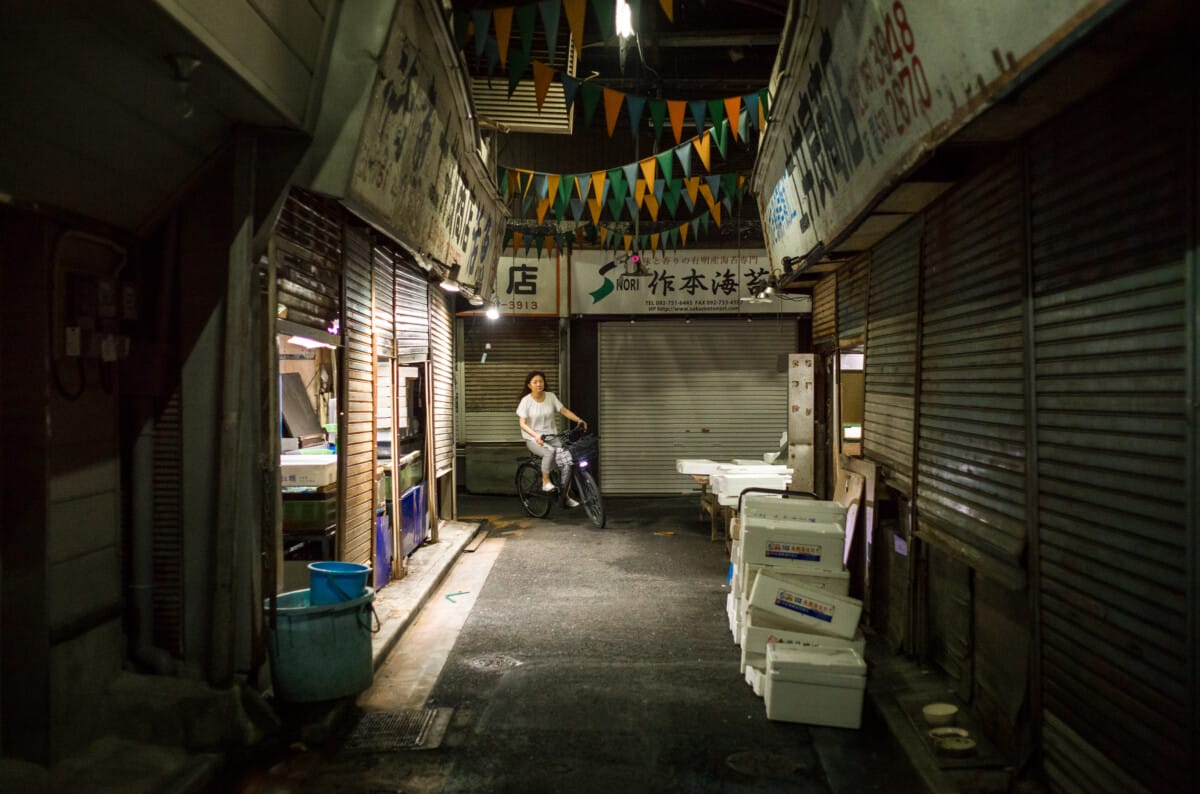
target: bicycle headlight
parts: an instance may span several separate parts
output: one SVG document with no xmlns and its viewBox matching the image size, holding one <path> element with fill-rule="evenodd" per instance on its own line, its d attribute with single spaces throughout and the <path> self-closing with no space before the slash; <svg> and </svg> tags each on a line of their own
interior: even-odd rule
<svg viewBox="0 0 1200 794">
<path fill-rule="evenodd" d="M 585 460 L 579 462 L 580 469 L 581 468 L 587 468 L 588 464 L 589 463 Z"/>
</svg>

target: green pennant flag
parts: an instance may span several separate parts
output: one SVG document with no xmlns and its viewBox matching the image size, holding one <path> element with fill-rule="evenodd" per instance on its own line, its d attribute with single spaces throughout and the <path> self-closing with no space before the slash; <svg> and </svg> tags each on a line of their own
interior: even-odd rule
<svg viewBox="0 0 1200 794">
<path fill-rule="evenodd" d="M 678 158 L 681 164 L 683 171 L 685 177 L 690 177 L 690 162 L 693 149 L 693 145 L 691 141 L 687 141 L 672 150 Z"/>
<path fill-rule="evenodd" d="M 737 172 L 729 172 L 721 176 L 721 189 L 724 196 L 731 199 L 734 197 L 737 191 Z"/>
<path fill-rule="evenodd" d="M 545 36 L 548 45 L 549 61 L 554 62 L 556 51 L 556 44 L 561 8 L 561 0 L 542 0 L 538 5 L 542 19 Z"/>
<path fill-rule="evenodd" d="M 673 174 L 673 166 L 675 155 L 674 150 L 667 150 L 655 156 L 664 181 L 670 182 Z"/>
<path fill-rule="evenodd" d="M 624 177 L 622 168 L 616 168 L 608 172 L 608 177 L 607 181 L 610 186 L 610 195 L 623 205 L 629 186 Z"/>
<path fill-rule="evenodd" d="M 616 221 L 620 220 L 624 203 L 623 199 L 614 195 L 609 198 L 608 207 L 613 220 Z"/>
<path fill-rule="evenodd" d="M 502 197 L 507 197 L 508 189 L 509 169 L 501 167 L 502 175 L 499 187 L 499 191 Z"/>
<path fill-rule="evenodd" d="M 667 110 L 667 104 L 665 100 L 661 99 L 650 99 L 649 103 L 654 132 L 655 146 L 657 149 L 661 137 L 661 133 Z"/>
<path fill-rule="evenodd" d="M 682 185 L 682 180 L 675 180 L 667 184 L 668 188 L 664 193 L 663 202 L 673 218 L 676 215 L 680 199 L 680 193 Z"/>
<path fill-rule="evenodd" d="M 560 190 L 559 193 L 555 200 L 553 208 L 556 220 L 562 221 L 565 217 L 566 209 L 570 201 L 563 196 Z"/>
<path fill-rule="evenodd" d="M 723 99 L 707 100 L 707 108 L 709 117 L 714 128 L 720 127 L 725 117 L 724 104 Z"/>
<path fill-rule="evenodd" d="M 585 82 L 580 85 L 580 91 L 582 92 L 584 111 L 584 118 L 585 126 L 591 127 L 595 111 L 602 96 L 603 90 L 601 86 L 591 82 Z"/>
<path fill-rule="evenodd" d="M 457 48 L 461 50 L 464 47 L 469 26 L 471 21 L 469 12 L 463 11 L 453 11 L 453 23 L 454 35 Z"/>
<path fill-rule="evenodd" d="M 530 65 L 530 54 L 523 51 L 518 50 L 509 52 L 508 63 L 509 76 L 508 79 L 508 96 L 511 98 L 521 80 L 524 76 Z"/>
<path fill-rule="evenodd" d="M 475 52 L 476 57 L 479 58 L 483 56 L 488 38 L 488 31 L 491 25 L 492 15 L 491 9 L 477 9 L 470 12 L 474 28 Z"/>
<path fill-rule="evenodd" d="M 723 158 L 727 157 L 729 134 L 729 129 L 728 122 L 723 119 L 719 125 L 710 128 L 709 132 L 720 153 Z"/>
<path fill-rule="evenodd" d="M 560 179 L 558 187 L 559 197 L 564 200 L 569 200 L 571 193 L 574 188 L 574 177 L 571 175 L 563 175 Z"/>
<path fill-rule="evenodd" d="M 768 90 L 764 88 L 759 93 L 759 98 L 761 106 L 761 112 L 764 118 L 769 118 L 770 107 Z"/>
<path fill-rule="evenodd" d="M 539 259 L 540 259 L 545 239 L 545 234 L 540 234 L 535 237 L 537 255 Z"/>
<path fill-rule="evenodd" d="M 607 42 L 615 36 L 615 0 L 589 0 L 603 40 Z"/>
<path fill-rule="evenodd" d="M 521 49 L 528 60 L 531 56 L 533 39 L 536 26 L 537 14 L 537 5 L 530 4 L 528 5 L 520 5 L 515 8 L 515 16 L 521 42 Z"/>
</svg>

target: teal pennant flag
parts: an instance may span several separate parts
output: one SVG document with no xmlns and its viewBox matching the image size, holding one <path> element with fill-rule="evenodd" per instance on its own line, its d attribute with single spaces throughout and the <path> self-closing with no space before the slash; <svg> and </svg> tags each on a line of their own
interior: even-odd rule
<svg viewBox="0 0 1200 794">
<path fill-rule="evenodd" d="M 580 198 L 586 201 L 589 193 L 591 178 L 590 174 L 584 173 L 586 174 L 573 175 L 563 178 L 569 178 L 573 180 L 578 180 L 578 185 Z"/>
<path fill-rule="evenodd" d="M 514 14 L 521 41 L 521 49 L 527 61 L 531 58 L 532 51 L 532 45 L 537 19 L 537 7 L 533 5 L 520 5 L 515 8 Z"/>
<path fill-rule="evenodd" d="M 548 175 L 544 173 L 536 173 L 533 175 L 534 181 L 534 191 L 539 200 L 545 200 L 548 196 Z"/>
<path fill-rule="evenodd" d="M 759 95 L 755 92 L 742 97 L 745 116 L 745 125 L 751 128 L 757 129 L 758 125 L 758 111 Z M 739 126 L 739 130 L 743 128 L 743 126 Z"/>
<path fill-rule="evenodd" d="M 596 108 L 602 96 L 602 87 L 591 82 L 584 82 L 580 87 L 583 98 L 585 126 L 591 127 Z"/>
<path fill-rule="evenodd" d="M 487 34 L 492 20 L 492 11 L 489 7 L 488 9 L 477 9 L 470 12 L 474 28 L 475 52 L 476 57 L 478 58 L 483 56 L 487 39 L 489 38 Z"/>
<path fill-rule="evenodd" d="M 721 197 L 721 184 L 722 176 L 719 174 L 714 174 L 703 177 L 704 182 L 710 189 L 715 200 Z"/>
<path fill-rule="evenodd" d="M 631 196 L 626 199 L 626 205 L 629 211 L 631 218 L 637 218 L 639 214 L 639 210 L 635 197 Z"/>
<path fill-rule="evenodd" d="M 577 223 L 581 220 L 584 209 L 584 203 L 582 199 L 574 198 L 570 200 L 573 218 Z"/>
<path fill-rule="evenodd" d="M 563 86 L 565 105 L 569 112 L 575 100 L 577 91 L 580 85 L 580 81 L 564 72 L 561 75 L 561 82 Z"/>
<path fill-rule="evenodd" d="M 704 123 L 705 121 L 706 107 L 704 100 L 698 100 L 687 103 L 695 122 L 698 134 L 702 134 L 705 128 Z"/>
<path fill-rule="evenodd" d="M 661 204 L 663 199 L 666 180 L 659 178 L 655 180 L 654 190 L 654 194 L 657 202 Z"/>
<path fill-rule="evenodd" d="M 638 131 L 638 124 L 647 101 L 644 97 L 640 97 L 632 95 L 626 95 L 625 101 L 628 107 L 632 134 L 636 135 Z"/>
<path fill-rule="evenodd" d="M 635 190 L 640 166 L 637 162 L 622 166 L 627 185 L 631 193 Z"/>
<path fill-rule="evenodd" d="M 561 0 L 544 0 L 538 4 L 543 24 L 543 28 L 547 42 L 550 63 L 554 62 L 561 7 Z"/>
</svg>

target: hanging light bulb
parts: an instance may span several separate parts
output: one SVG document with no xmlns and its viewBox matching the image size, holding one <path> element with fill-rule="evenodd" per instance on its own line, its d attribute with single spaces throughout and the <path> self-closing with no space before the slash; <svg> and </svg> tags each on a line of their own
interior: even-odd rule
<svg viewBox="0 0 1200 794">
<path fill-rule="evenodd" d="M 497 303 L 494 301 L 488 305 L 486 312 L 486 317 L 491 320 L 497 320 L 500 316 L 499 308 Z"/>
<path fill-rule="evenodd" d="M 634 32 L 632 20 L 632 10 L 627 0 L 617 0 L 615 11 L 615 22 L 617 35 L 622 38 L 627 38 L 633 36 Z"/>
</svg>

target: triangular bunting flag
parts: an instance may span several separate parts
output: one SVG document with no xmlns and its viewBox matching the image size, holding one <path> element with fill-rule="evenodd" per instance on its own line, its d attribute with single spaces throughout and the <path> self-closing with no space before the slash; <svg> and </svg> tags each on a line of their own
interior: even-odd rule
<svg viewBox="0 0 1200 794">
<path fill-rule="evenodd" d="M 593 198 L 589 198 L 587 203 L 593 222 L 598 224 L 602 209 L 601 202 L 597 199 Z M 601 238 L 603 240 L 603 232 Z"/>
<path fill-rule="evenodd" d="M 693 139 L 693 143 L 697 151 L 706 170 L 711 171 L 710 156 L 710 137 L 706 132 Z"/>
<path fill-rule="evenodd" d="M 719 227 L 721 220 L 721 205 L 718 201 L 712 208 L 711 211 L 713 219 L 717 226 Z"/>
<path fill-rule="evenodd" d="M 668 100 L 667 105 L 673 133 L 677 145 L 681 144 L 682 125 L 687 103 L 681 100 L 677 101 Z"/>
<path fill-rule="evenodd" d="M 727 157 L 729 137 L 729 126 L 727 120 L 723 120 L 720 124 L 709 129 L 709 131 L 713 139 L 717 143 L 718 149 L 723 158 Z"/>
<path fill-rule="evenodd" d="M 680 199 L 680 181 L 673 182 L 674 189 L 665 191 L 662 199 L 664 204 L 673 217 L 676 215 Z"/>
<path fill-rule="evenodd" d="M 570 200 L 570 205 L 572 210 L 573 218 L 576 222 L 581 221 L 584 208 L 584 202 L 580 199 L 574 198 Z"/>
<path fill-rule="evenodd" d="M 521 212 L 523 216 L 528 213 L 535 198 L 534 194 L 531 192 L 524 195 L 521 202 Z"/>
<path fill-rule="evenodd" d="M 581 199 L 587 199 L 592 177 L 588 174 L 580 174 L 575 176 L 576 186 L 578 194 Z"/>
<path fill-rule="evenodd" d="M 660 5 L 669 20 L 673 23 L 673 0 L 659 0 Z"/>
<path fill-rule="evenodd" d="M 722 198 L 720 202 L 727 212 L 732 212 L 732 201 L 730 196 L 727 195 Z"/>
<path fill-rule="evenodd" d="M 533 178 L 536 196 L 540 200 L 546 199 L 548 193 L 548 175 L 543 173 L 538 173 L 534 172 Z"/>
<path fill-rule="evenodd" d="M 660 202 L 663 200 L 664 190 L 665 190 L 666 180 L 662 179 L 656 179 L 654 185 L 654 190 L 653 192 L 656 199 Z"/>
<path fill-rule="evenodd" d="M 590 82 L 584 82 L 580 87 L 584 109 L 584 120 L 586 126 L 591 126 L 596 108 L 602 95 L 603 91 L 600 86 Z"/>
<path fill-rule="evenodd" d="M 598 236 L 602 247 L 607 246 L 607 241 L 608 231 L 607 227 L 598 227 Z M 594 216 L 598 217 L 598 212 L 594 212 Z"/>
<path fill-rule="evenodd" d="M 501 66 L 506 66 L 514 7 L 500 7 L 492 9 L 493 23 L 495 28 Z"/>
<path fill-rule="evenodd" d="M 738 140 L 738 122 L 740 114 L 741 98 L 737 96 L 733 96 L 725 99 L 724 103 L 726 116 L 730 124 L 730 130 L 735 141 Z"/>
<path fill-rule="evenodd" d="M 724 104 L 720 98 L 715 100 L 709 100 L 706 104 L 710 122 L 713 127 L 719 127 L 724 119 Z"/>
<path fill-rule="evenodd" d="M 461 11 L 453 11 L 453 27 L 456 46 L 460 49 L 464 47 L 471 23 L 469 13 Z"/>
<path fill-rule="evenodd" d="M 640 213 L 639 207 L 632 196 L 626 199 L 626 205 L 629 211 L 631 218 L 637 218 Z"/>
<path fill-rule="evenodd" d="M 687 194 L 690 198 L 692 207 L 697 198 L 700 185 L 701 178 L 697 176 L 686 179 L 684 183 L 685 185 Z"/>
<path fill-rule="evenodd" d="M 561 179 L 561 175 L 557 174 L 547 174 L 546 177 L 547 191 L 546 195 L 549 195 L 557 199 L 559 191 L 559 186 Z"/>
<path fill-rule="evenodd" d="M 636 182 L 633 197 L 638 207 L 642 207 L 645 199 L 647 188 L 647 183 L 639 178 Z"/>
<path fill-rule="evenodd" d="M 586 0 L 562 0 L 562 5 L 566 15 L 569 29 L 577 53 L 581 52 L 583 44 L 584 24 L 584 19 L 586 8 Z"/>
<path fill-rule="evenodd" d="M 617 221 L 621 219 L 624 204 L 624 200 L 616 196 L 614 191 L 608 202 L 608 207 L 614 221 Z"/>
<path fill-rule="evenodd" d="M 690 169 L 691 171 L 690 161 L 692 150 L 692 145 L 690 141 L 688 144 L 684 144 L 676 147 L 673 150 L 681 164 L 684 176 L 691 177 Z"/>
<path fill-rule="evenodd" d="M 522 5 L 516 7 L 515 11 L 517 26 L 521 41 L 521 48 L 527 57 L 531 56 L 533 38 L 535 30 L 537 17 L 537 8 L 533 5 Z"/>
<path fill-rule="evenodd" d="M 570 176 L 562 179 L 560 174 L 559 195 L 563 200 L 568 200 L 571 198 L 571 194 L 575 186 L 574 181 Z"/>
<path fill-rule="evenodd" d="M 625 94 L 606 87 L 603 87 L 603 93 L 608 133 L 610 138 L 612 137 L 615 129 L 615 125 L 621 109 L 621 105 L 625 98 Z"/>
<path fill-rule="evenodd" d="M 606 201 L 607 196 L 608 184 L 606 181 L 606 171 L 598 171 L 592 173 L 592 182 L 594 186 L 597 200 L 602 204 Z"/>
<path fill-rule="evenodd" d="M 716 200 L 708 184 L 704 184 L 700 186 L 700 195 L 704 198 L 706 203 L 710 210 L 714 209 L 716 205 Z"/>
<path fill-rule="evenodd" d="M 520 249 L 523 244 L 524 238 L 524 233 L 516 231 L 514 231 L 512 237 L 513 246 L 514 250 Z"/>
<path fill-rule="evenodd" d="M 695 197 L 687 191 L 684 191 L 681 196 L 687 206 L 689 213 L 695 212 Z"/>
<path fill-rule="evenodd" d="M 632 133 L 636 136 L 638 131 L 638 124 L 647 100 L 643 97 L 627 95 L 626 102 L 629 112 Z"/>
<path fill-rule="evenodd" d="M 624 200 L 629 188 L 629 182 L 624 178 L 622 168 L 616 168 L 607 172 L 608 179 L 611 185 L 611 194 L 617 201 L 623 204 Z"/>
<path fill-rule="evenodd" d="M 502 196 L 507 196 L 509 192 L 509 170 L 506 168 L 501 168 L 502 176 L 499 185 L 499 191 Z"/>
<path fill-rule="evenodd" d="M 537 217 L 539 223 L 543 222 L 546 212 L 552 204 L 552 200 L 549 198 L 544 198 L 538 202 L 537 211 Z"/>
<path fill-rule="evenodd" d="M 656 157 L 650 157 L 640 161 L 641 169 L 643 176 L 647 183 L 652 184 L 655 177 L 655 171 Z"/>
<path fill-rule="evenodd" d="M 687 238 L 688 226 L 687 222 L 678 228 L 678 232 L 680 236 L 681 243 L 686 246 Z"/>
<path fill-rule="evenodd" d="M 561 73 L 561 80 L 563 87 L 565 105 L 569 112 L 575 100 L 576 93 L 580 85 L 580 81 L 565 73 Z"/>
<path fill-rule="evenodd" d="M 632 163 L 621 167 L 626 187 L 631 188 L 635 187 L 637 179 L 638 163 Z"/>
<path fill-rule="evenodd" d="M 657 233 L 650 235 L 650 245 L 652 251 L 657 251 L 659 242 L 660 235 Z"/>
<path fill-rule="evenodd" d="M 615 36 L 615 0 L 590 0 L 591 6 L 603 40 L 607 42 Z"/>
<path fill-rule="evenodd" d="M 552 63 L 556 53 L 556 45 L 561 7 L 561 0 L 543 0 L 538 5 L 548 46 L 548 52 Z"/>
<path fill-rule="evenodd" d="M 656 155 L 656 159 L 664 180 L 671 180 L 673 172 L 674 154 L 673 150 L 669 150 Z"/>
<path fill-rule="evenodd" d="M 665 100 L 657 99 L 650 99 L 649 103 L 656 147 L 657 148 L 661 135 L 662 128 L 666 113 L 667 108 L 667 104 Z"/>
<path fill-rule="evenodd" d="M 695 121 L 698 134 L 704 132 L 705 126 L 706 106 L 704 100 L 698 100 L 687 103 Z"/>
<path fill-rule="evenodd" d="M 737 186 L 738 174 L 731 172 L 720 177 L 721 186 L 720 184 L 721 193 L 723 197 L 732 199 L 735 195 L 737 191 Z"/>
<path fill-rule="evenodd" d="M 765 131 L 768 115 L 769 117 L 769 97 L 767 89 L 763 89 L 758 92 L 759 100 L 759 127 L 760 131 Z"/>
<path fill-rule="evenodd" d="M 490 9 L 481 9 L 470 11 L 474 30 L 475 48 L 475 55 L 478 58 L 483 56 L 488 36 L 488 31 L 491 23 L 492 15 Z"/>
<path fill-rule="evenodd" d="M 742 100 L 747 116 L 747 121 L 750 126 L 757 126 L 758 118 L 759 95 L 756 92 L 742 96 Z"/>
<path fill-rule="evenodd" d="M 657 221 L 658 217 L 659 206 L 658 202 L 653 194 L 646 194 L 644 202 L 645 206 L 650 215 L 652 220 Z"/>
<path fill-rule="evenodd" d="M 624 249 L 627 253 L 630 250 L 633 238 L 633 236 L 627 234 L 623 236 L 623 241 Z"/>
<path fill-rule="evenodd" d="M 704 183 L 711 193 L 714 199 L 718 197 L 720 193 L 723 177 L 719 174 L 704 176 Z"/>
<path fill-rule="evenodd" d="M 541 111 L 550 85 L 553 79 L 556 70 L 540 61 L 534 60 L 532 64 L 533 77 L 535 90 L 535 100 L 539 112 Z"/>
<path fill-rule="evenodd" d="M 510 99 L 529 67 L 529 58 L 528 54 L 521 50 L 513 51 L 508 70 L 509 75 L 508 80 L 508 95 Z"/>
</svg>

